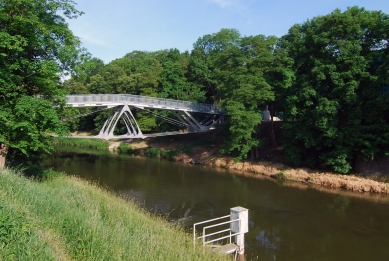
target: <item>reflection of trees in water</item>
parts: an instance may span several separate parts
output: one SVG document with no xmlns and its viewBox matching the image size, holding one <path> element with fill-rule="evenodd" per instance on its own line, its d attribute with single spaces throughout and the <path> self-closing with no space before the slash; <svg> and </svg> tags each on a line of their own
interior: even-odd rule
<svg viewBox="0 0 389 261">
<path fill-rule="evenodd" d="M 350 199 L 349 197 L 341 196 L 335 196 L 333 202 L 327 205 L 327 208 L 331 211 L 336 213 L 338 217 L 345 218 L 346 218 L 347 210 L 350 204 Z"/>
<path fill-rule="evenodd" d="M 273 253 L 277 250 L 279 250 L 280 246 L 281 238 L 276 235 L 276 233 L 269 232 L 265 230 L 261 230 L 256 237 L 256 239 L 260 244 L 260 246 L 265 248 L 266 254 L 267 255 L 271 253 Z"/>
</svg>

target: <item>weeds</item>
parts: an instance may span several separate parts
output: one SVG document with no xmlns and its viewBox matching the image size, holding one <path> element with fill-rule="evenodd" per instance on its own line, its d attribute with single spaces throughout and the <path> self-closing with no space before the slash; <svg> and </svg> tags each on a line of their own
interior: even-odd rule
<svg viewBox="0 0 389 261">
<path fill-rule="evenodd" d="M 25 213 L 21 213 L 17 214 L 13 213 L 9 209 L 3 202 L 0 202 L 0 260 L 18 260 L 18 256 L 23 256 L 30 252 L 30 250 L 21 248 L 24 242 L 28 240 L 30 236 L 31 232 L 31 225 L 25 218 Z"/>
<path fill-rule="evenodd" d="M 22 216 L 12 216 L 12 217 L 5 211 L 3 206 L 0 205 L 0 244 L 8 244 L 16 238 L 14 237 L 18 237 L 22 236 L 27 235 L 30 233 L 30 225 L 27 221 L 23 220 Z"/>
<path fill-rule="evenodd" d="M 54 144 L 72 146 L 77 146 L 90 148 L 99 149 L 108 149 L 109 145 L 109 141 L 104 141 L 100 139 L 77 138 L 76 138 L 55 138 L 54 140 Z"/>
</svg>

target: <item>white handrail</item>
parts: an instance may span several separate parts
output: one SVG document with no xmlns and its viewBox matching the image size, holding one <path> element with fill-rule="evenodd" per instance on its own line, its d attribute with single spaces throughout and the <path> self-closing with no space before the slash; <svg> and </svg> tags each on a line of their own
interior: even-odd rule
<svg viewBox="0 0 389 261">
<path fill-rule="evenodd" d="M 198 237 L 196 237 L 196 226 L 202 224 L 204 224 L 215 221 L 231 217 L 230 215 L 226 215 L 226 216 L 221 217 L 196 223 L 193 226 L 193 230 L 194 248 L 196 244 L 196 240 L 201 239 L 202 239 L 203 245 L 203 246 L 208 244 L 211 243 L 223 240 L 229 238 L 230 244 L 232 236 L 240 235 L 240 233 L 231 234 L 231 228 L 226 229 L 215 232 L 209 233 L 211 234 L 206 234 L 206 230 L 210 228 L 211 228 L 224 225 L 233 223 L 234 222 L 239 222 L 240 224 L 241 220 L 239 219 L 231 220 L 211 225 L 203 227 L 203 231 L 202 236 Z M 230 234 L 226 236 L 222 236 L 218 238 L 207 241 L 206 242 L 206 238 L 215 235 L 224 233 L 229 231 L 230 233 Z"/>
<path fill-rule="evenodd" d="M 224 109 L 218 109 L 214 104 L 197 103 L 186 101 L 143 96 L 138 95 L 124 94 L 87 94 L 83 95 L 67 95 L 67 104 L 76 104 L 79 106 L 93 106 L 89 104 L 97 105 L 97 103 L 130 103 L 134 105 L 146 106 L 151 108 L 156 107 L 160 109 L 167 108 L 179 110 L 180 109 L 199 112 L 215 114 L 224 114 Z M 99 104 L 99 106 L 103 106 L 103 104 Z"/>
<path fill-rule="evenodd" d="M 223 240 L 221 239 L 231 238 L 233 236 L 240 235 L 240 233 L 237 233 L 229 235 L 223 237 L 217 238 L 213 240 L 205 242 L 204 245 L 218 241 Z"/>
<path fill-rule="evenodd" d="M 201 224 L 207 223 L 218 220 L 223 219 L 231 216 L 229 215 L 225 215 L 227 216 L 218 217 L 220 218 L 215 218 L 213 219 L 200 222 L 194 224 L 194 226 Z"/>
<path fill-rule="evenodd" d="M 206 229 L 214 227 L 221 225 L 227 224 L 241 220 L 239 219 L 234 219 L 236 220 L 232 220 L 216 224 L 205 227 L 202 229 Z"/>
<path fill-rule="evenodd" d="M 208 234 L 204 236 L 197 237 L 197 239 L 200 239 L 204 237 L 208 237 L 214 235 L 226 232 L 231 231 L 230 229 L 227 229 L 219 231 L 209 234 Z"/>
<path fill-rule="evenodd" d="M 196 223 L 193 224 L 193 231 L 194 247 L 196 243 L 196 228 L 195 230 L 196 225 L 204 224 L 207 223 L 218 220 L 228 218 L 231 216 L 229 215 L 225 215 L 227 216 L 224 216 L 208 220 Z"/>
</svg>

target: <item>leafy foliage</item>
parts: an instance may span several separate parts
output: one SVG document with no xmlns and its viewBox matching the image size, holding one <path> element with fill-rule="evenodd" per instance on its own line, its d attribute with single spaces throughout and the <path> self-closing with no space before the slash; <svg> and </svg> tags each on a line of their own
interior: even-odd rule
<svg viewBox="0 0 389 261">
<path fill-rule="evenodd" d="M 284 127 L 287 142 L 285 146 L 286 152 L 292 162 L 296 164 L 307 163 L 312 166 L 318 166 L 329 167 L 338 172 L 346 173 L 351 169 L 352 161 L 358 153 L 371 158 L 378 154 L 387 152 L 389 141 L 388 132 L 389 128 L 388 113 L 388 100 L 389 94 L 387 84 L 388 68 L 387 59 L 388 51 L 389 17 L 379 11 L 370 12 L 362 8 L 352 7 L 343 12 L 336 10 L 328 15 L 314 18 L 302 24 L 295 24 L 284 38 L 284 46 L 293 58 L 296 77 L 296 81 L 287 100 L 288 111 L 287 116 L 288 121 Z"/>
<path fill-rule="evenodd" d="M 257 130 L 257 126 L 261 120 L 261 112 L 266 102 L 273 101 L 275 97 L 275 91 L 273 86 L 281 85 L 287 88 L 291 82 L 289 78 L 292 75 L 285 64 L 275 62 L 277 57 L 274 52 L 277 38 L 259 35 L 252 37 L 245 37 L 240 40 L 238 46 L 233 45 L 221 52 L 218 59 L 218 68 L 217 72 L 221 83 L 218 87 L 217 97 L 222 101 L 221 105 L 225 107 L 229 116 L 229 123 L 230 137 L 224 145 L 222 152 L 237 152 L 236 160 L 240 160 L 246 156 L 250 149 L 259 145 L 259 141 L 254 136 Z M 277 78 L 268 76 L 275 74 L 278 70 L 280 74 L 285 76 Z"/>
<path fill-rule="evenodd" d="M 70 19 L 75 18 L 82 13 L 73 8 L 73 2 L 68 0 L 50 0 L 46 1 L 36 0 L 4 0 L 0 6 L 0 138 L 0 142 L 9 147 L 14 156 L 21 155 L 31 159 L 32 155 L 45 151 L 49 153 L 52 149 L 49 140 L 49 134 L 54 133 L 63 134 L 66 130 L 59 120 L 58 111 L 54 106 L 62 105 L 65 91 L 60 88 L 60 76 L 67 71 L 71 71 L 73 66 L 77 63 L 81 52 L 79 40 L 68 28 L 64 18 L 60 13 Z"/>
<path fill-rule="evenodd" d="M 239 32 L 235 29 L 227 29 L 223 28 L 218 33 L 203 35 L 205 36 L 199 38 L 193 45 L 194 48 L 191 54 L 189 65 L 189 72 L 188 76 L 191 81 L 196 82 L 202 86 L 206 94 L 207 102 L 212 103 L 216 100 L 217 87 L 220 83 L 219 79 L 216 73 L 218 66 L 218 57 L 221 52 L 233 46 L 237 46 L 241 37 Z"/>
</svg>

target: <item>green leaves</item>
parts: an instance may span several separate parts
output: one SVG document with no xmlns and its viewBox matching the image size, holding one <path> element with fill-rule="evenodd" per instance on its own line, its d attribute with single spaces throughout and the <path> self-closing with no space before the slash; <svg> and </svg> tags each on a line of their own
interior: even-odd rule
<svg viewBox="0 0 389 261">
<path fill-rule="evenodd" d="M 51 148 L 48 135 L 53 133 L 64 134 L 64 126 L 58 121 L 57 111 L 54 106 L 63 104 L 65 92 L 60 87 L 60 76 L 64 70 L 71 71 L 81 52 L 79 39 L 72 34 L 60 13 L 69 18 L 74 18 L 82 13 L 73 8 L 73 2 L 69 0 L 50 0 L 46 1 L 36 0 L 4 0 L 0 7 L 0 121 L 0 142 L 6 144 L 14 155 L 21 153 L 28 157 L 45 151 L 49 152 Z"/>
<path fill-rule="evenodd" d="M 297 164 L 305 161 L 313 166 L 329 167 L 338 172 L 347 173 L 351 168 L 352 159 L 358 154 L 373 153 L 383 153 L 388 149 L 382 149 L 384 144 L 389 144 L 389 139 L 381 140 L 382 144 L 375 143 L 371 138 L 385 136 L 389 122 L 385 115 L 389 112 L 389 108 L 382 103 L 387 92 L 377 91 L 385 89 L 382 76 L 377 78 L 384 64 L 388 50 L 387 40 L 389 29 L 389 16 L 379 12 L 370 12 L 362 8 L 352 7 L 343 12 L 336 10 L 329 15 L 317 17 L 303 24 L 293 26 L 282 40 L 283 45 L 294 60 L 294 67 L 296 74 L 296 81 L 287 100 L 287 121 L 284 126 L 284 133 L 286 137 L 285 149 L 291 161 Z M 372 122 L 381 122 L 380 127 Z"/>
<path fill-rule="evenodd" d="M 285 86 L 284 89 L 288 88 L 288 75 L 283 75 L 289 70 L 284 62 L 277 61 L 277 56 L 282 53 L 275 52 L 276 38 L 259 35 L 252 37 L 244 37 L 238 40 L 239 45 L 231 45 L 219 53 L 216 60 L 217 68 L 216 73 L 221 84 L 217 86 L 217 97 L 221 100 L 220 105 L 226 108 L 229 118 L 229 126 L 230 136 L 224 145 L 222 151 L 224 153 L 233 153 L 236 155 L 235 160 L 239 161 L 247 156 L 247 153 L 254 147 L 258 146 L 259 142 L 254 135 L 261 120 L 261 113 L 263 109 L 268 102 L 274 101 L 275 97 L 275 90 L 279 86 Z M 276 75 L 282 76 L 284 77 L 275 77 Z"/>
</svg>

